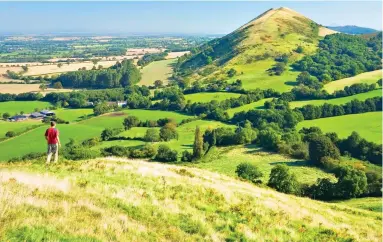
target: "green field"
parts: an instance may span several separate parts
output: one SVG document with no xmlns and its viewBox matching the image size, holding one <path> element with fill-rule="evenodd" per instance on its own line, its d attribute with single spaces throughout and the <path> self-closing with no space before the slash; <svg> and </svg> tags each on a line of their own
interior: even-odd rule
<svg viewBox="0 0 383 242">
<path fill-rule="evenodd" d="M 297 127 L 298 130 L 304 127 L 310 127 L 315 126 L 321 128 L 323 132 L 336 132 L 340 137 L 344 138 L 350 135 L 354 131 L 358 132 L 361 136 L 367 140 L 380 144 L 382 143 L 382 112 L 370 112 L 368 113 L 356 114 L 333 117 L 311 120 L 306 120 L 298 124 Z"/>
<path fill-rule="evenodd" d="M 244 90 L 245 89 L 257 89 L 255 88 L 265 89 L 272 88 L 277 91 L 284 92 L 291 90 L 296 84 L 296 79 L 300 72 L 290 70 L 286 70 L 281 76 L 276 75 L 270 76 L 266 70 L 270 68 L 275 64 L 275 60 L 262 60 L 251 64 L 239 65 L 232 66 L 237 70 L 237 73 L 243 73 L 232 78 L 227 81 L 232 82 L 238 79 L 242 80 Z"/>
<path fill-rule="evenodd" d="M 264 183 L 268 181 L 269 174 L 271 170 L 275 165 L 284 163 L 288 165 L 295 174 L 300 182 L 312 184 L 316 182 L 317 178 L 322 178 L 326 177 L 331 179 L 335 179 L 333 174 L 327 173 L 309 164 L 309 162 L 290 158 L 284 156 L 279 154 L 264 151 L 253 145 L 248 145 L 244 146 L 238 146 L 215 148 L 196 165 L 197 167 L 221 173 L 231 176 L 236 176 L 235 170 L 240 163 L 247 162 L 255 165 L 263 172 L 264 176 L 262 180 Z"/>
<path fill-rule="evenodd" d="M 338 201 L 333 203 L 345 205 L 354 208 L 363 209 L 365 210 L 372 211 L 376 212 L 380 214 L 382 213 L 382 198 L 378 197 L 365 197 L 367 198 L 362 198 L 352 199 L 344 201 Z"/>
<path fill-rule="evenodd" d="M 41 121 L 33 120 L 26 120 L 28 121 L 16 122 L 0 121 L 0 138 L 3 138 L 8 131 L 13 131 L 17 133 L 22 132 L 28 128 L 28 127 L 37 126 L 42 124 Z"/>
<path fill-rule="evenodd" d="M 228 113 L 231 118 L 235 113 L 243 111 L 248 111 L 254 109 L 258 109 L 263 108 L 265 102 L 273 99 L 271 98 L 266 98 L 268 99 L 263 99 L 256 102 L 255 102 L 238 107 L 229 109 L 228 108 L 227 113 Z"/>
<path fill-rule="evenodd" d="M 28 113 L 33 112 L 36 108 L 40 110 L 45 109 L 52 106 L 49 102 L 37 101 L 9 101 L 7 102 L 0 102 L 0 113 L 2 114 L 7 112 L 11 114 L 12 115 L 18 114 L 21 112 Z"/>
<path fill-rule="evenodd" d="M 221 101 L 231 98 L 236 98 L 240 96 L 241 95 L 236 93 L 220 92 L 207 92 L 205 93 L 198 93 L 185 95 L 185 100 L 193 103 L 196 102 L 200 102 L 204 103 L 212 101 L 212 100 Z"/>
<path fill-rule="evenodd" d="M 309 104 L 318 106 L 323 104 L 326 103 L 335 105 L 339 105 L 344 104 L 351 101 L 355 99 L 362 101 L 363 101 L 369 98 L 376 97 L 381 97 L 382 95 L 382 91 L 383 90 L 379 89 L 378 90 L 374 90 L 369 92 L 357 94 L 352 96 L 345 97 L 332 99 L 324 100 L 316 100 L 300 101 L 296 101 L 290 102 L 290 107 L 292 108 L 301 107 L 305 105 L 309 105 Z"/>
<path fill-rule="evenodd" d="M 153 62 L 144 67 L 141 71 L 142 76 L 141 80 L 138 84 L 145 85 L 153 85 L 154 81 L 159 80 L 163 81 L 165 85 L 167 82 L 168 84 L 168 78 L 171 77 L 172 73 L 172 64 L 176 62 L 176 59 L 167 59 L 169 60 L 165 60 L 157 61 Z"/>
<path fill-rule="evenodd" d="M 7 140 L 0 143 L 0 161 L 5 161 L 11 158 L 15 157 L 19 157 L 32 152 L 42 152 L 46 151 L 46 141 L 44 137 L 45 130 L 48 128 L 48 124 L 46 126 L 38 128 L 16 137 Z M 67 143 L 71 137 L 72 138 L 77 141 L 81 141 L 87 138 L 98 137 L 103 129 L 104 128 L 98 127 L 94 127 L 81 124 L 71 124 L 67 125 L 58 125 L 57 127 L 60 132 L 60 139 L 63 145 Z"/>
<path fill-rule="evenodd" d="M 82 118 L 93 114 L 93 110 L 91 109 L 57 109 L 59 110 L 54 110 L 55 114 L 56 112 L 56 116 L 66 121 L 72 122 L 76 122 L 81 120 Z"/>
<path fill-rule="evenodd" d="M 326 90 L 330 93 L 332 93 L 336 90 L 342 90 L 347 86 L 351 86 L 352 84 L 359 83 L 364 83 L 371 84 L 375 83 L 380 79 L 382 78 L 382 70 L 375 70 L 377 71 L 368 72 L 360 74 L 356 76 L 339 80 L 333 81 L 325 85 L 324 88 Z"/>
</svg>

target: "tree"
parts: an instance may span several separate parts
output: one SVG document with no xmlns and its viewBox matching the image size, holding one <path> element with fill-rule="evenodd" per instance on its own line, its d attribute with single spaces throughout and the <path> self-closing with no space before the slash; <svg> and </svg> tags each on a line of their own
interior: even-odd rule
<svg viewBox="0 0 383 242">
<path fill-rule="evenodd" d="M 202 133 L 198 125 L 195 130 L 195 137 L 193 147 L 193 156 L 195 159 L 199 159 L 203 156 L 204 152 L 203 145 L 203 138 Z"/>
<path fill-rule="evenodd" d="M 145 134 L 144 139 L 147 142 L 156 142 L 160 141 L 160 134 L 158 130 L 154 128 L 149 128 L 151 129 L 147 129 Z"/>
<path fill-rule="evenodd" d="M 232 77 L 236 75 L 237 73 L 237 71 L 233 68 L 231 68 L 227 73 L 228 77 Z"/>
<path fill-rule="evenodd" d="M 299 53 L 303 53 L 304 52 L 304 48 L 302 46 L 298 46 L 295 51 L 295 52 Z"/>
<path fill-rule="evenodd" d="M 101 60 L 97 59 L 92 59 L 92 64 L 93 62 L 94 66 L 98 64 L 97 63 Z"/>
<path fill-rule="evenodd" d="M 378 80 L 377 83 L 381 88 L 382 86 L 382 78 Z"/>
<path fill-rule="evenodd" d="M 193 159 L 193 154 L 190 152 L 186 150 L 184 150 L 182 154 L 181 161 L 186 162 L 191 162 Z"/>
<path fill-rule="evenodd" d="M 140 120 L 135 116 L 128 116 L 128 117 L 124 119 L 123 125 L 126 131 L 127 130 L 128 130 L 132 128 L 133 127 L 137 127 L 140 122 Z"/>
<path fill-rule="evenodd" d="M 236 132 L 235 139 L 237 144 L 249 144 L 253 142 L 257 137 L 257 133 L 252 128 L 246 127 L 248 128 L 240 128 L 239 131 Z"/>
<path fill-rule="evenodd" d="M 257 182 L 263 175 L 263 173 L 255 166 L 249 163 L 242 163 L 237 166 L 236 171 L 237 175 L 242 178 L 253 182 Z"/>
<path fill-rule="evenodd" d="M 349 166 L 340 166 L 334 171 L 335 175 L 338 180 L 336 187 L 337 196 L 348 199 L 357 197 L 363 194 L 367 189 L 367 179 L 366 174 L 362 171 L 353 168 Z"/>
<path fill-rule="evenodd" d="M 61 83 L 62 82 L 55 82 L 53 86 L 55 89 L 63 89 L 63 87 Z"/>
<path fill-rule="evenodd" d="M 163 86 L 163 81 L 159 80 L 156 80 L 154 83 L 155 88 L 159 88 Z"/>
<path fill-rule="evenodd" d="M 93 109 L 93 111 L 94 115 L 99 116 L 97 115 L 101 115 L 110 111 L 114 108 L 107 103 L 105 102 L 101 102 L 103 103 L 98 103 Z M 71 106 L 73 106 L 72 104 Z"/>
<path fill-rule="evenodd" d="M 16 136 L 16 133 L 13 131 L 10 131 L 6 132 L 5 136 L 8 137 L 12 137 Z"/>
<path fill-rule="evenodd" d="M 289 169 L 286 165 L 278 164 L 271 170 L 270 177 L 267 185 L 281 192 L 291 194 L 297 193 L 299 189 L 299 184 L 297 180 L 295 175 L 291 173 Z"/>
<path fill-rule="evenodd" d="M 174 123 L 168 123 L 160 129 L 160 136 L 161 140 L 166 141 L 168 141 L 172 139 L 178 139 L 178 133 L 176 129 L 176 127 Z"/>
<path fill-rule="evenodd" d="M 60 68 L 64 65 L 62 63 L 58 63 L 57 66 L 59 68 Z"/>
<path fill-rule="evenodd" d="M 118 134 L 122 131 L 122 129 L 116 128 L 115 129 L 107 128 L 108 129 L 104 129 L 101 134 L 101 138 L 103 141 L 107 141 L 108 140 L 114 136 Z"/>
<path fill-rule="evenodd" d="M 26 65 L 24 66 L 22 66 L 23 72 L 27 72 L 28 70 L 28 66 Z"/>
<path fill-rule="evenodd" d="M 43 91 L 47 89 L 47 88 L 46 84 L 41 84 L 39 87 L 40 90 Z"/>
<path fill-rule="evenodd" d="M 158 148 L 157 155 L 155 156 L 155 160 L 162 161 L 166 162 L 177 161 L 177 151 L 173 150 L 170 149 L 167 145 L 161 144 Z"/>
<path fill-rule="evenodd" d="M 7 111 L 6 113 L 2 113 L 4 114 L 2 115 L 3 119 L 7 119 L 10 118 L 10 115 Z"/>
<path fill-rule="evenodd" d="M 338 149 L 331 141 L 328 137 L 324 136 L 316 136 L 310 141 L 309 146 L 309 154 L 311 161 L 317 164 L 321 164 L 322 166 L 321 162 L 322 158 L 327 157 L 329 157 L 335 159 L 339 159 L 340 155 L 340 153 Z"/>
</svg>

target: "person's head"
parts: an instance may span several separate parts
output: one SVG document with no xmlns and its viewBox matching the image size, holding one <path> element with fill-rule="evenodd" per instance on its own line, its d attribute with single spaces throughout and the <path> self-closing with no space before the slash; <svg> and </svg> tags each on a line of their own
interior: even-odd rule
<svg viewBox="0 0 383 242">
<path fill-rule="evenodd" d="M 55 127 L 56 125 L 57 124 L 53 121 L 51 121 L 50 124 L 51 127 Z"/>
</svg>

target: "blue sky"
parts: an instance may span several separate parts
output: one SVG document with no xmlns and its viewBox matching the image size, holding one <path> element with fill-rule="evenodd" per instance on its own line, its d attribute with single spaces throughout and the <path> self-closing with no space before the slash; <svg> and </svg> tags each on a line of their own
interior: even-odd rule
<svg viewBox="0 0 383 242">
<path fill-rule="evenodd" d="M 224 34 L 228 33 L 262 13 L 270 8 L 275 8 L 283 6 L 291 8 L 300 13 L 323 25 L 354 25 L 382 29 L 381 23 L 382 13 L 382 3 L 378 1 L 374 2 L 301 2 L 240 2 L 236 1 L 232 2 L 175 2 L 170 2 L 0 2 L 0 31 L 4 32 L 25 34 L 38 33 L 66 32 L 109 33 L 173 33 Z"/>
</svg>

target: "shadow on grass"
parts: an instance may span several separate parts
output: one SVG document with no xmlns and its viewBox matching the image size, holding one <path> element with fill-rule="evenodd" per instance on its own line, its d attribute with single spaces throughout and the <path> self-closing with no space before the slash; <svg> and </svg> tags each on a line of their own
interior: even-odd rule
<svg viewBox="0 0 383 242">
<path fill-rule="evenodd" d="M 297 160 L 299 161 L 289 162 L 271 162 L 270 165 L 273 165 L 284 164 L 288 166 L 295 167 L 315 167 L 312 163 L 311 161 L 307 161 L 299 160 L 301 161 Z"/>
<path fill-rule="evenodd" d="M 295 81 L 287 81 L 283 83 L 286 85 L 291 86 L 298 86 L 298 83 Z"/>
</svg>

